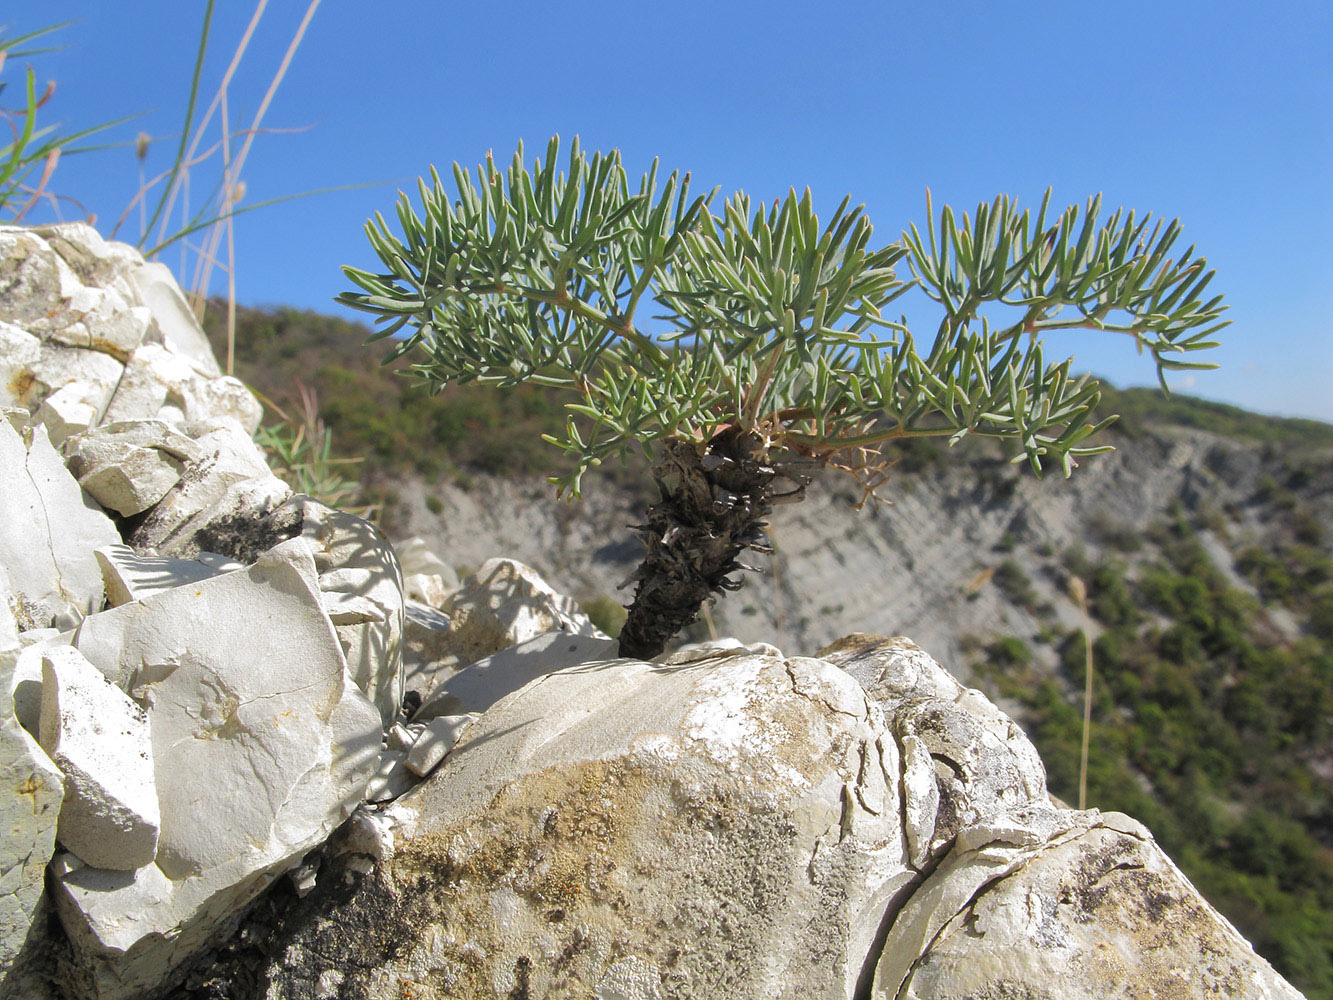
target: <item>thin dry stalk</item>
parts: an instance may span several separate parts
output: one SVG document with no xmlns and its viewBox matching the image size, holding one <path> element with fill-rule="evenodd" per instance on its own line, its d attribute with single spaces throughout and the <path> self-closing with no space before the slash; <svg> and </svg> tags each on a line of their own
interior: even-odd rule
<svg viewBox="0 0 1333 1000">
<path fill-rule="evenodd" d="M 1078 808 L 1082 810 L 1086 808 L 1087 790 L 1087 776 L 1089 755 L 1093 672 L 1093 655 L 1091 631 L 1091 621 L 1087 606 L 1087 597 L 1086 586 L 1081 578 L 1075 576 L 1070 578 L 1069 587 L 1070 594 L 1078 605 L 1084 620 L 1085 676 L 1084 705 L 1080 765 Z"/>
</svg>

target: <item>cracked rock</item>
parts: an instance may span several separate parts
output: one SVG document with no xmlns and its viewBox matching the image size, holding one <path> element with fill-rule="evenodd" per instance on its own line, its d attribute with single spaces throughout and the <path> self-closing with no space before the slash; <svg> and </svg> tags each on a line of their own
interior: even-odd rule
<svg viewBox="0 0 1333 1000">
<path fill-rule="evenodd" d="M 107 1000 L 134 997 L 160 982 L 226 925 L 227 919 L 289 865 L 320 844 L 360 801 L 378 759 L 380 716 L 350 680 L 336 634 L 320 600 L 314 554 L 306 539 L 293 539 L 262 555 L 255 565 L 150 596 L 87 618 L 76 636 L 76 647 L 103 673 L 148 708 L 162 827 L 155 862 L 130 874 L 75 867 L 56 879 L 57 907 L 74 949 L 68 974 L 84 996 Z"/>
<path fill-rule="evenodd" d="M 932 880 L 937 887 L 914 898 L 894 926 L 877 969 L 872 996 L 878 1000 L 901 996 L 930 1000 L 997 1000 L 1050 995 L 1054 983 L 1062 999 L 1095 1000 L 1105 997 L 1152 996 L 1191 1000 L 1224 996 L 1254 1000 L 1299 1000 L 1300 994 L 1277 975 L 1191 885 L 1138 824 L 1116 814 L 1093 814 L 1066 813 L 1081 818 L 1067 830 L 1023 848 L 998 844 L 952 856 Z"/>
<path fill-rule="evenodd" d="M 63 780 L 57 767 L 13 715 L 10 698 L 11 676 L 20 651 L 16 624 L 8 609 L 6 576 L 0 563 L 0 829 L 5 833 L 0 839 L 0 996 L 9 996 L 9 979 L 16 961 L 33 930 L 43 895 L 44 870 L 54 851 L 56 829 L 63 792 Z"/>
<path fill-rule="evenodd" d="M 6 568 L 10 580 L 11 608 L 21 628 L 46 627 L 58 620 L 66 627 L 102 605 L 101 574 L 92 550 L 121 540 L 113 522 L 86 497 L 48 440 L 45 428 L 24 426 L 20 432 L 9 420 L 0 418 L 0 486 L 0 564 Z M 22 411 L 7 411 L 21 419 Z"/>
<path fill-rule="evenodd" d="M 68 466 L 83 488 L 102 505 L 126 516 L 137 514 L 157 503 L 179 480 L 185 464 L 200 459 L 200 447 L 161 420 L 126 420 L 106 424 L 70 437 L 64 448 Z"/>
<path fill-rule="evenodd" d="M 254 927 L 270 949 L 265 978 L 270 1000 L 309 997 L 310 984 L 333 971 L 347 996 L 393 996 L 431 982 L 430 996 L 669 996 L 678 998 L 851 997 L 889 901 L 910 879 L 897 809 L 866 810 L 854 790 L 864 781 L 889 782 L 884 767 L 864 774 L 860 748 L 891 740 L 880 713 L 846 674 L 818 661 L 789 662 L 770 654 L 744 654 L 670 666 L 622 659 L 589 660 L 549 671 L 490 706 L 430 777 L 389 807 L 393 849 L 370 871 L 362 848 L 329 847 L 336 866 L 278 929 Z M 896 784 L 868 800 L 897 799 Z"/>
</svg>

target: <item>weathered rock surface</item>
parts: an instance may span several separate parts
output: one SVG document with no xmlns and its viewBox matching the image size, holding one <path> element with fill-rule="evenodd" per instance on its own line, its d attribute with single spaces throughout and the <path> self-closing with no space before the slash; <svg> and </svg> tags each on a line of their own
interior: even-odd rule
<svg viewBox="0 0 1333 1000">
<path fill-rule="evenodd" d="M 385 727 L 391 724 L 401 702 L 400 675 L 404 609 L 401 575 L 393 549 L 372 522 L 298 495 L 275 514 L 279 520 L 290 512 L 300 518 L 301 535 L 310 543 L 316 562 L 322 601 L 338 632 L 352 680 L 379 710 Z"/>
<path fill-rule="evenodd" d="M 270 472 L 258 447 L 237 421 L 224 417 L 194 439 L 200 456 L 184 468 L 179 482 L 136 523 L 126 540 L 135 550 L 153 549 L 160 555 L 192 559 L 201 551 L 212 551 L 235 557 L 242 554 L 234 547 L 250 530 L 292 495 L 290 488 Z M 245 554 L 253 558 L 252 547 Z"/>
<path fill-rule="evenodd" d="M 1078 819 L 1065 829 L 1026 845 L 1000 839 L 969 849 L 956 848 L 895 920 L 874 976 L 874 1000 L 908 997 L 924 1000 L 1007 1000 L 1011 998 L 1057 996 L 1071 1000 L 1098 1000 L 1105 997 L 1243 998 L 1247 1000 L 1297 1000 L 1301 996 L 1263 961 L 1225 919 L 1209 906 L 1137 822 L 1120 814 L 1064 814 Z"/>
<path fill-rule="evenodd" d="M 460 582 L 454 569 L 429 550 L 424 540 L 419 537 L 413 537 L 395 546 L 403 574 L 404 592 L 407 598 L 436 609 L 442 609 L 452 593 L 458 589 Z"/>
<path fill-rule="evenodd" d="M 40 744 L 61 771 L 65 786 L 57 833 L 60 843 L 86 864 L 113 870 L 134 870 L 154 861 L 160 821 L 147 714 L 70 645 L 50 648 L 42 657 L 43 670 Z"/>
<path fill-rule="evenodd" d="M 42 426 L 17 428 L 0 414 L 0 526 L 0 564 L 6 568 L 11 588 L 11 610 L 23 628 L 47 627 L 57 620 L 67 627 L 102 604 L 101 574 L 92 550 L 121 540 L 112 521 L 87 499 L 49 441 Z"/>
<path fill-rule="evenodd" d="M 258 914 L 239 940 L 265 941 L 264 957 L 238 944 L 206 979 L 220 997 L 243 969 L 271 1000 L 331 995 L 363 998 L 556 996 L 653 997 L 914 997 L 944 1000 L 1061 996 L 1297 997 L 1167 861 L 1143 827 L 1123 816 L 1059 809 L 1046 796 L 1040 761 L 1005 716 L 906 640 L 854 635 L 812 660 L 732 643 L 687 648 L 654 664 L 606 658 L 562 663 L 551 645 L 553 673 L 530 675 L 516 691 L 484 660 L 454 677 L 495 678 L 500 693 L 429 779 L 381 813 L 366 813 L 330 846 L 334 856 L 311 896 Z"/>
<path fill-rule="evenodd" d="M 100 504 L 125 516 L 140 513 L 159 501 L 179 480 L 185 464 L 199 459 L 199 449 L 192 440 L 160 420 L 127 420 L 107 424 L 75 434 L 66 441 L 64 449 L 68 466 L 83 488 Z"/>
<path fill-rule="evenodd" d="M 220 556 L 211 561 L 176 559 L 167 557 L 139 556 L 127 545 L 111 545 L 96 550 L 95 555 L 102 571 L 107 603 L 111 607 L 146 598 L 156 593 L 210 578 L 224 572 L 244 567 L 239 562 Z M 201 553 L 202 558 L 211 554 Z"/>
<path fill-rule="evenodd" d="M 618 644 L 612 639 L 575 633 L 551 631 L 519 643 L 473 663 L 443 680 L 422 704 L 413 717 L 414 721 L 422 722 L 441 716 L 484 712 L 501 699 L 553 671 L 595 660 L 616 659 Z"/>
<path fill-rule="evenodd" d="M 20 996 L 11 982 L 13 967 L 29 936 L 43 896 L 44 870 L 54 851 L 56 829 L 63 792 L 62 775 L 31 735 L 19 725 L 12 711 L 11 677 L 20 649 L 16 623 L 8 608 L 6 575 L 0 565 L 0 997 Z"/>
<path fill-rule="evenodd" d="M 427 606 L 418 603 L 406 632 L 406 659 L 407 686 L 429 701 L 440 684 L 454 672 L 492 654 L 523 643 L 544 633 L 555 632 L 588 637 L 602 637 L 575 602 L 554 590 L 530 568 L 513 560 L 491 559 L 449 594 L 437 616 Z M 417 566 L 424 563 L 423 555 L 416 553 Z M 444 710 L 428 714 L 447 714 Z"/>
<path fill-rule="evenodd" d="M 58 909 L 75 950 L 69 973 L 90 998 L 133 997 L 162 981 L 278 873 L 324 840 L 359 800 L 377 762 L 381 728 L 378 713 L 349 679 L 337 636 L 321 602 L 315 558 L 309 542 L 298 537 L 269 550 L 253 566 L 166 591 L 89 617 L 77 634 L 76 647 L 109 678 L 147 706 L 162 824 L 154 865 L 124 874 L 73 866 L 56 880 Z"/>
<path fill-rule="evenodd" d="M 340 909 L 338 922 L 311 921 L 273 957 L 268 997 L 311 997 L 310 984 L 334 968 L 347 996 L 390 997 L 410 988 L 421 996 L 851 997 L 887 905 L 912 878 L 897 807 L 898 755 L 881 714 L 849 676 L 817 660 L 718 651 L 715 657 L 675 666 L 620 660 L 591 661 L 549 674 L 491 706 L 429 780 L 395 804 L 395 813 L 413 818 L 394 836 L 397 849 Z M 340 891 L 338 877 L 309 900 Z"/>
</svg>

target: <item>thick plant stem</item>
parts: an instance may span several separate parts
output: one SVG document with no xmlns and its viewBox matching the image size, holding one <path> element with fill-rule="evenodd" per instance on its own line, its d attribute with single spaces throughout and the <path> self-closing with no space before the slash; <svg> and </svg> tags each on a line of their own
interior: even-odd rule
<svg viewBox="0 0 1333 1000">
<path fill-rule="evenodd" d="M 731 575 L 744 567 L 737 560 L 745 547 L 768 551 L 764 519 L 772 509 L 772 485 L 777 473 L 766 461 L 759 437 L 734 427 L 722 431 L 701 447 L 677 440 L 666 444 L 653 472 L 663 498 L 649 509 L 647 523 L 636 528 L 648 544 L 644 560 L 631 578 L 639 581 L 620 639 L 620 655 L 648 660 L 662 652 L 667 641 L 696 620 L 712 593 L 740 588 L 740 581 Z"/>
</svg>

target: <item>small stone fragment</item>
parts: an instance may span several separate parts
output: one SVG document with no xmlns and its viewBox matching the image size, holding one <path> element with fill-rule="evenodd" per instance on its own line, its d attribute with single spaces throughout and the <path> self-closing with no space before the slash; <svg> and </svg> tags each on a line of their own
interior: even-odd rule
<svg viewBox="0 0 1333 1000">
<path fill-rule="evenodd" d="M 408 753 L 386 748 L 381 753 L 377 770 L 368 783 L 365 794 L 365 801 L 372 803 L 380 803 L 390 801 L 404 794 L 419 782 L 420 777 L 408 767 Z"/>
<path fill-rule="evenodd" d="M 152 862 L 156 852 L 160 818 L 153 768 L 152 742 L 146 713 L 71 646 L 57 646 L 44 651 L 40 743 L 66 778 L 58 831 L 59 842 L 87 864 L 110 870 L 134 870 Z"/>
<path fill-rule="evenodd" d="M 421 733 L 417 738 L 407 756 L 406 766 L 418 776 L 425 777 L 446 757 L 476 716 L 471 715 L 451 715 L 437 717 L 426 722 Z"/>
</svg>

